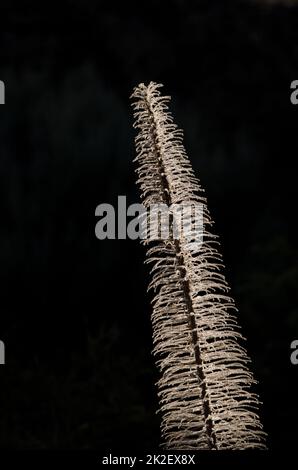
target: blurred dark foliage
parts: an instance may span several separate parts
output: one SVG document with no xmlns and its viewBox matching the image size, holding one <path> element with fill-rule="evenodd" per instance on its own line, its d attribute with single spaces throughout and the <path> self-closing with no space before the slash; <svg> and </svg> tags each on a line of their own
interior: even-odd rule
<svg viewBox="0 0 298 470">
<path fill-rule="evenodd" d="M 165 93 L 172 95 L 172 110 L 178 125 L 184 129 L 186 147 L 196 172 L 205 188 L 216 231 L 221 237 L 227 276 L 240 311 L 240 322 L 248 339 L 247 345 L 259 383 L 258 390 L 264 403 L 262 411 L 271 449 L 293 447 L 297 439 L 298 408 L 296 404 L 297 370 L 290 362 L 290 342 L 298 337 L 297 286 L 298 280 L 296 218 L 297 178 L 295 163 L 298 153 L 297 128 L 297 107 L 290 104 L 290 83 L 298 77 L 298 9 L 236 1 L 154 1 L 143 3 L 60 0 L 59 6 L 51 2 L 7 2 L 1 6 L 1 79 L 6 83 L 6 105 L 1 107 L 0 144 L 0 189 L 1 193 L 0 260 L 1 308 L 0 338 L 6 343 L 7 364 L 0 368 L 0 442 L 1 448 L 106 449 L 126 444 L 142 449 L 155 448 L 159 441 L 159 421 L 155 385 L 157 375 L 151 353 L 150 297 L 145 293 L 149 274 L 143 266 L 144 250 L 134 240 L 98 241 L 94 235 L 96 206 L 103 202 L 116 204 L 118 195 L 127 195 L 129 202 L 138 202 L 138 193 L 135 187 L 132 119 L 129 98 L 133 87 L 140 82 L 159 81 L 165 84 Z"/>
</svg>

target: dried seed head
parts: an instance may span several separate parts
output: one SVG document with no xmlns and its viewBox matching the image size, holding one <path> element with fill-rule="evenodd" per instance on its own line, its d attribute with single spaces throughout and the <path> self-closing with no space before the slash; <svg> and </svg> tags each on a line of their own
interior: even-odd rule
<svg viewBox="0 0 298 470">
<path fill-rule="evenodd" d="M 265 436 L 257 412 L 259 404 L 258 397 L 250 390 L 254 380 L 248 367 L 249 359 L 241 343 L 243 338 L 239 331 L 234 314 L 236 309 L 232 298 L 226 295 L 228 287 L 223 274 L 221 257 L 217 250 L 217 237 L 209 231 L 212 223 L 201 186 L 195 177 L 181 140 L 181 131 L 175 126 L 166 106 L 170 98 L 161 96 L 159 90 L 162 85 L 151 82 L 148 86 L 141 84 L 136 87 L 132 95 L 135 120 L 134 127 L 139 131 L 136 138 L 138 183 L 142 192 L 144 206 L 148 207 L 153 203 L 181 204 L 185 201 L 202 204 L 204 216 L 204 242 L 194 251 L 189 249 L 189 245 L 183 237 L 177 240 L 160 240 L 148 249 L 147 256 L 153 263 L 151 286 L 155 292 L 152 314 L 154 353 L 161 376 L 158 382 L 161 418 L 161 428 L 164 446 L 170 449 L 265 449 Z"/>
</svg>

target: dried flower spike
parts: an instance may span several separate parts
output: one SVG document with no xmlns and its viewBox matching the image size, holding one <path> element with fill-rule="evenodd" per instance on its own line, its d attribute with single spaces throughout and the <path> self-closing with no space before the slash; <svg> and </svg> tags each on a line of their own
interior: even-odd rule
<svg viewBox="0 0 298 470">
<path fill-rule="evenodd" d="M 167 449 L 266 449 L 265 436 L 257 413 L 259 405 L 258 397 L 250 390 L 254 380 L 248 367 L 249 359 L 245 350 L 241 344 L 243 340 L 234 313 L 236 309 L 232 298 L 227 295 L 229 288 L 222 273 L 222 261 L 217 249 L 217 237 L 209 231 L 212 223 L 199 182 L 195 177 L 182 143 L 182 133 L 173 122 L 167 106 L 170 97 L 161 96 L 159 89 L 162 85 L 151 82 L 148 86 L 141 84 L 135 88 L 132 96 L 135 121 L 134 127 L 138 130 L 136 141 L 138 183 L 140 187 L 144 205 L 147 209 L 153 204 L 181 204 L 185 201 L 203 205 L 203 243 L 195 250 L 190 250 L 186 238 L 161 240 L 150 242 L 147 254 L 149 262 L 153 263 L 151 287 L 155 292 L 152 317 L 154 353 L 160 373 L 158 384 L 163 444 Z"/>
</svg>

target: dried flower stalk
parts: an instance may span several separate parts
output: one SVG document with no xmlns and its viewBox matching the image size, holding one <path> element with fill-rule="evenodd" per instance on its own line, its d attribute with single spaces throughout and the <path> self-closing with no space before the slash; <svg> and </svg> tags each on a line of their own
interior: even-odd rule
<svg viewBox="0 0 298 470">
<path fill-rule="evenodd" d="M 144 206 L 148 208 L 152 204 L 181 204 L 186 201 L 203 204 L 204 235 L 203 243 L 196 251 L 190 250 L 184 238 L 153 241 L 147 250 L 148 262 L 153 263 L 151 287 L 155 292 L 152 317 L 154 353 L 161 377 L 157 384 L 162 418 L 161 427 L 164 448 L 171 449 L 265 449 L 265 436 L 258 415 L 259 399 L 251 390 L 251 386 L 255 381 L 248 367 L 249 359 L 241 343 L 243 339 L 237 324 L 234 301 L 227 293 L 229 289 L 222 271 L 223 266 L 221 256 L 217 250 L 218 238 L 209 231 L 212 223 L 199 181 L 195 177 L 182 143 L 182 132 L 174 123 L 167 104 L 171 97 L 161 96 L 159 89 L 162 85 L 151 82 L 148 86 L 141 84 L 135 88 L 132 96 L 135 121 L 134 127 L 139 130 L 136 140 L 138 183 L 140 187 Z"/>
</svg>

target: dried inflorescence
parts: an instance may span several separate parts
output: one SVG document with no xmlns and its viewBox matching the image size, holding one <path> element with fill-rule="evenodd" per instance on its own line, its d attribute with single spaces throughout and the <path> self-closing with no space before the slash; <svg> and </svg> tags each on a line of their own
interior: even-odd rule
<svg viewBox="0 0 298 470">
<path fill-rule="evenodd" d="M 136 140 L 138 183 L 140 187 L 144 206 L 148 208 L 153 204 L 182 204 L 186 201 L 202 205 L 204 226 L 203 241 L 195 250 L 189 248 L 189 241 L 182 236 L 178 239 L 170 238 L 151 242 L 147 252 L 148 262 L 153 264 L 151 287 L 155 292 L 152 315 L 154 352 L 161 377 L 158 383 L 163 444 L 168 449 L 265 449 L 265 436 L 257 413 L 259 404 L 258 398 L 251 390 L 251 385 L 255 382 L 248 366 L 249 358 L 241 343 L 243 339 L 236 322 L 234 301 L 227 293 L 229 288 L 222 273 L 222 260 L 217 248 L 217 237 L 209 231 L 212 223 L 200 185 L 194 174 L 182 143 L 182 133 L 173 122 L 167 106 L 170 97 L 161 96 L 159 89 L 162 85 L 151 82 L 148 86 L 140 84 L 132 94 L 136 129 L 138 133 Z"/>
</svg>

